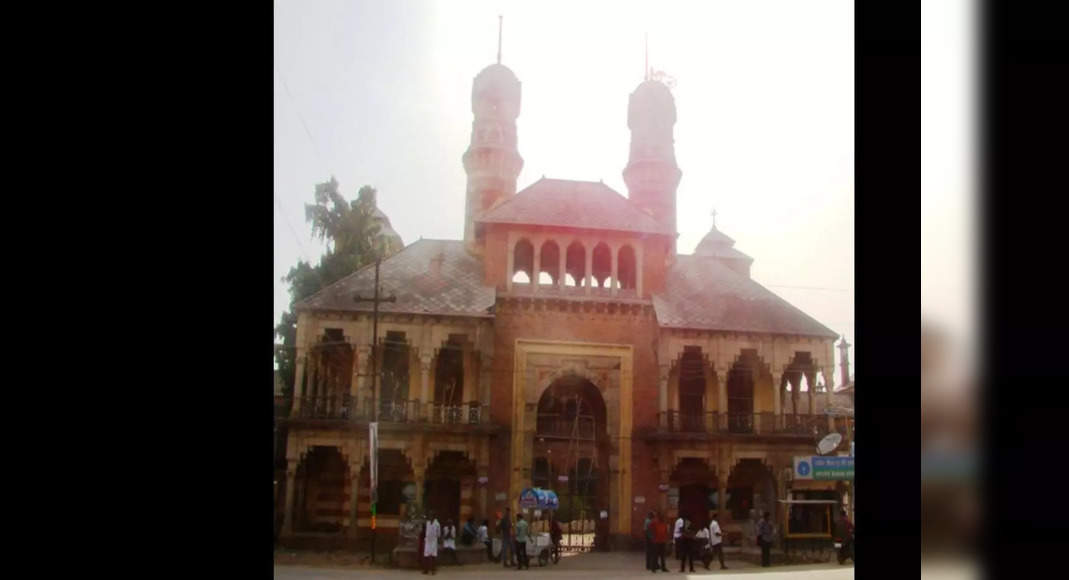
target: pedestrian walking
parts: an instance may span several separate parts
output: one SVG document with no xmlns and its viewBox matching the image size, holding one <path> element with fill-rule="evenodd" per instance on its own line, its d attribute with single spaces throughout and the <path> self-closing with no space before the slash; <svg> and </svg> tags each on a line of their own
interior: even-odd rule
<svg viewBox="0 0 1069 580">
<path fill-rule="evenodd" d="M 709 529 L 703 525 L 696 525 L 697 529 L 693 543 L 692 550 L 697 559 L 701 561 L 706 569 L 709 569 L 709 563 L 711 560 L 709 552 Z"/>
<path fill-rule="evenodd" d="M 654 564 L 654 548 L 651 525 L 654 518 L 654 511 L 649 511 L 643 525 L 645 545 L 646 559 L 645 569 L 656 572 L 656 568 Z"/>
<path fill-rule="evenodd" d="M 675 522 L 673 534 L 673 543 L 675 547 L 675 556 L 677 560 L 681 559 L 680 544 L 680 540 L 685 520 L 681 513 Z"/>
<path fill-rule="evenodd" d="M 773 528 L 770 519 L 770 513 L 766 511 L 757 526 L 757 540 L 761 548 L 761 558 L 763 567 L 770 567 L 770 551 L 773 540 Z"/>
<path fill-rule="evenodd" d="M 680 572 L 684 572 L 689 560 L 689 571 L 694 573 L 694 540 L 696 532 L 690 520 L 686 520 L 682 529 L 679 541 L 679 550 L 681 557 Z"/>
<path fill-rule="evenodd" d="M 488 520 L 484 519 L 479 527 L 478 526 L 477 535 L 478 541 L 485 545 L 487 552 L 487 561 L 493 561 L 492 545 L 492 541 L 489 535 Z"/>
<path fill-rule="evenodd" d="M 660 514 L 655 514 L 653 522 L 651 524 L 653 531 L 653 540 L 655 549 L 654 572 L 658 569 L 663 572 L 670 572 L 666 567 L 665 561 L 668 538 L 668 528 L 666 523 Z"/>
<path fill-rule="evenodd" d="M 526 546 L 528 538 L 528 524 L 524 519 L 523 513 L 517 515 L 517 519 L 515 536 L 516 540 L 517 569 L 529 569 L 529 564 Z"/>
<path fill-rule="evenodd" d="M 423 548 L 423 574 L 436 575 L 436 565 L 439 539 L 441 535 L 441 527 L 433 512 L 429 512 L 421 537 Z"/>
<path fill-rule="evenodd" d="M 722 538 L 722 531 L 718 522 L 718 514 L 713 512 L 709 528 L 710 556 L 710 562 L 714 555 L 719 558 L 720 569 L 727 569 L 724 562 Z M 709 568 L 707 563 L 706 568 Z"/>
<path fill-rule="evenodd" d="M 845 509 L 841 509 L 841 532 L 842 544 L 838 556 L 839 563 L 843 564 L 847 559 L 854 560 L 853 550 L 854 538 L 854 527 L 852 523 L 849 519 Z"/>
<path fill-rule="evenodd" d="M 499 533 L 501 540 L 501 546 L 500 557 L 504 567 L 510 567 L 514 565 L 514 558 L 515 558 L 512 534 L 510 508 L 506 508 L 498 526 Z"/>
</svg>

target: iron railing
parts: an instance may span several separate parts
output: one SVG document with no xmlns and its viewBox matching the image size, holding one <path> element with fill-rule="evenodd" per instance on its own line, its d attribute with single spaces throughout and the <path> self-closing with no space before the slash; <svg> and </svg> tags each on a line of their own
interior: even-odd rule
<svg viewBox="0 0 1069 580">
<path fill-rule="evenodd" d="M 828 417 L 822 414 L 802 415 L 786 414 L 780 415 L 770 412 L 744 413 L 722 413 L 714 411 L 672 410 L 659 413 L 656 431 L 674 433 L 722 433 L 823 435 L 828 432 Z M 845 435 L 845 423 L 843 423 L 843 431 Z"/>
<path fill-rule="evenodd" d="M 385 423 L 420 423 L 470 425 L 489 423 L 489 406 L 474 402 L 451 405 L 433 402 L 423 403 L 417 400 L 387 401 L 379 400 L 377 421 Z M 299 402 L 299 405 L 286 405 L 285 409 L 281 408 L 276 400 L 276 416 L 300 419 L 333 420 L 343 420 L 364 422 L 372 420 L 372 397 L 363 398 L 360 405 L 354 406 L 354 398 L 349 394 L 344 395 L 320 395 L 297 397 L 286 401 Z"/>
</svg>

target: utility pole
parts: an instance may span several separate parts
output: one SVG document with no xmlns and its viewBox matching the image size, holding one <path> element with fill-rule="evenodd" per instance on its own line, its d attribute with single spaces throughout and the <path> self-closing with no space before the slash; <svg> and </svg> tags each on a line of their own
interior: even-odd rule
<svg viewBox="0 0 1069 580">
<path fill-rule="evenodd" d="M 382 257 L 378 256 L 375 262 L 374 296 L 370 298 L 364 298 L 359 295 L 354 296 L 354 302 L 373 302 L 373 324 L 371 357 L 372 361 L 372 375 L 371 424 L 369 428 L 369 439 L 374 432 L 375 446 L 371 451 L 370 465 L 372 478 L 371 487 L 371 563 L 375 562 L 376 511 L 377 495 L 377 442 L 377 425 L 378 409 L 376 397 L 378 378 L 378 335 L 377 331 L 379 307 L 379 302 L 396 302 L 396 295 L 380 298 L 380 290 L 379 279 Z"/>
</svg>

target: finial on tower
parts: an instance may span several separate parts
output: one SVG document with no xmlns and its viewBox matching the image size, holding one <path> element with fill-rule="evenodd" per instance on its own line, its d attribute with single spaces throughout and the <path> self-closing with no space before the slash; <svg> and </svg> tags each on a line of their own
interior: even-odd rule
<svg viewBox="0 0 1069 580">
<path fill-rule="evenodd" d="M 499 37 L 497 57 L 497 64 L 501 64 L 501 56 L 502 36 L 503 16 L 499 14 Z"/>
<path fill-rule="evenodd" d="M 645 35 L 645 60 L 644 77 L 644 81 L 648 81 L 649 79 L 648 49 L 648 31 Z"/>
<path fill-rule="evenodd" d="M 716 226 L 716 220 L 717 212 L 715 208 L 714 208 L 711 213 L 712 219 L 712 224 L 715 229 Z"/>
</svg>

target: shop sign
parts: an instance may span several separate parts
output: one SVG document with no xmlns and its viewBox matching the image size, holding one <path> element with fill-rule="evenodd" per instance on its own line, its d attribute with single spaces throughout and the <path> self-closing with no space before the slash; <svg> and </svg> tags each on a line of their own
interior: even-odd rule
<svg viewBox="0 0 1069 580">
<path fill-rule="evenodd" d="M 811 456 L 805 457 L 797 455 L 794 459 L 793 479 L 802 480 L 854 480 L 854 458 L 838 456 Z"/>
</svg>

